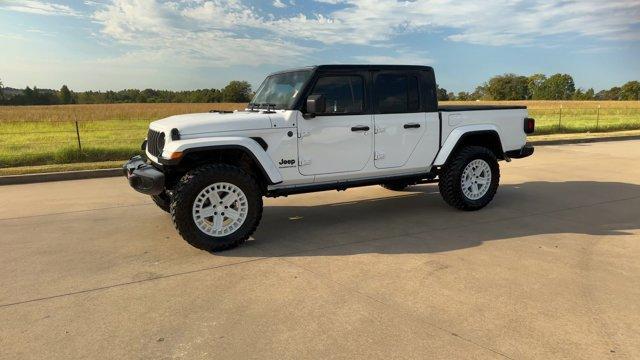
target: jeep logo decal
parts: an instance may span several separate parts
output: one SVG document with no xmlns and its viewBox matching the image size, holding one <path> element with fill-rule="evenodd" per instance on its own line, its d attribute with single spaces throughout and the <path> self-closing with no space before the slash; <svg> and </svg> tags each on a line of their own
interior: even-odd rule
<svg viewBox="0 0 640 360">
<path fill-rule="evenodd" d="M 287 160 L 283 159 L 282 158 L 278 164 L 280 168 L 281 168 L 293 167 L 294 166 L 296 162 L 295 159 L 289 159 Z"/>
</svg>

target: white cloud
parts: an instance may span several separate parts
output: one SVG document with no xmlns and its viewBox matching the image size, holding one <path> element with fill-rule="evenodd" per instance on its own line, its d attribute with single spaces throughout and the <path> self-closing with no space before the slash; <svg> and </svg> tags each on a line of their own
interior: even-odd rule
<svg viewBox="0 0 640 360">
<path fill-rule="evenodd" d="M 66 5 L 37 0 L 5 0 L 3 4 L 0 4 L 0 9 L 3 9 L 12 11 L 44 15 L 52 15 L 69 16 L 78 17 L 82 15 L 79 12 Z"/>
<path fill-rule="evenodd" d="M 391 41 L 395 36 L 414 32 L 423 33 L 435 30 L 446 30 L 452 33 L 447 40 L 486 45 L 509 45 L 543 43 L 546 37 L 558 35 L 576 35 L 611 40 L 640 40 L 640 1 L 626 0 L 585 0 L 577 1 L 571 0 L 559 2 L 544 0 L 525 1 L 493 0 L 478 1 L 474 0 L 425 0 L 407 1 L 385 0 L 315 0 L 322 3 L 345 4 L 343 8 L 328 14 L 300 15 L 293 18 L 274 21 L 284 32 L 297 34 L 329 44 L 336 42 L 362 44 Z"/>
<path fill-rule="evenodd" d="M 397 51 L 390 49 L 386 49 L 384 54 L 372 54 L 353 56 L 354 60 L 362 63 L 375 64 L 387 64 L 394 65 L 392 64 L 415 65 L 430 65 L 435 63 L 435 60 L 429 57 L 427 53 L 421 52 L 410 51 L 406 49 L 397 50 Z"/>
<path fill-rule="evenodd" d="M 272 5 L 277 8 L 285 8 L 288 6 L 281 0 L 276 0 L 274 1 L 273 1 Z"/>
<path fill-rule="evenodd" d="M 131 52 L 105 61 L 131 64 L 135 63 L 162 66 L 180 64 L 200 66 L 256 65 L 269 64 L 285 64 L 303 58 L 309 49 L 278 37 L 247 34 L 250 30 L 262 27 L 265 21 L 255 15 L 251 8 L 245 6 L 239 1 L 209 0 L 211 1 L 189 0 L 182 3 L 171 2 L 161 3 L 154 0 L 115 0 L 93 14 L 93 19 L 102 26 L 101 33 L 106 37 L 134 48 Z"/>
<path fill-rule="evenodd" d="M 443 38 L 450 41 L 495 46 L 524 45 L 546 47 L 557 45 L 559 37 L 567 38 L 576 36 L 603 40 L 630 41 L 640 40 L 640 2 L 625 0 L 590 0 L 553 2 L 549 0 L 488 0 L 481 2 L 473 0 L 320 0 L 315 1 L 335 5 L 338 9 L 325 13 L 300 13 L 294 16 L 281 16 L 263 13 L 243 0 L 187 0 L 162 2 L 157 0 L 112 0 L 96 10 L 91 18 L 101 26 L 101 33 L 105 38 L 129 46 L 132 51 L 110 60 L 128 63 L 133 61 L 163 63 L 182 62 L 206 66 L 253 65 L 299 63 L 316 50 L 308 45 L 310 41 L 332 46 L 350 44 L 360 45 L 377 50 L 375 54 L 357 56 L 359 61 L 392 63 L 401 62 L 430 63 L 434 61 L 419 50 L 412 51 L 397 45 L 397 37 L 408 34 Z M 276 7 L 285 7 L 295 4 L 291 1 L 275 0 L 271 4 Z"/>
</svg>

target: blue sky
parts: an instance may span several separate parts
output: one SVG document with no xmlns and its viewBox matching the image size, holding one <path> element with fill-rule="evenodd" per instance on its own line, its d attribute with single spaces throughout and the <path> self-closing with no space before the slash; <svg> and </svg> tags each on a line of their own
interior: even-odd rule
<svg viewBox="0 0 640 360">
<path fill-rule="evenodd" d="M 452 91 L 470 91 L 493 75 L 511 72 L 526 75 L 537 73 L 570 73 L 579 87 L 601 89 L 640 79 L 640 0 L 531 1 L 519 0 L 435 0 L 431 1 L 361 0 L 104 0 L 100 1 L 36 0 L 0 0 L 0 78 L 6 86 L 56 88 L 64 84 L 75 90 L 97 90 L 131 88 L 188 89 L 223 86 L 232 79 L 248 80 L 256 87 L 266 73 L 285 68 L 326 63 L 382 63 L 425 64 L 434 66 L 439 84 Z"/>
</svg>

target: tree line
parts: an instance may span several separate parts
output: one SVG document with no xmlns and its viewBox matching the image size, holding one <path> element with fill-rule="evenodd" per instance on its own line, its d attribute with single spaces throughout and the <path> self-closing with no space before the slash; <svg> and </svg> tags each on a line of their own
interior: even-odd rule
<svg viewBox="0 0 640 360">
<path fill-rule="evenodd" d="M 249 102 L 253 95 L 250 84 L 245 81 L 232 81 L 222 89 L 203 89 L 180 91 L 146 89 L 142 90 L 134 89 L 128 89 L 117 91 L 93 91 L 73 92 L 65 84 L 58 90 L 32 88 L 28 86 L 24 89 L 3 88 L 0 80 L 0 105 L 47 105 L 70 104 L 97 104 L 120 103 L 210 103 L 227 102 L 238 103 Z"/>
<path fill-rule="evenodd" d="M 241 103 L 250 101 L 253 95 L 251 85 L 245 81 L 232 81 L 222 89 L 204 89 L 180 91 L 145 89 L 128 89 L 117 91 L 95 91 L 73 92 L 65 84 L 58 90 L 32 88 L 28 86 L 24 90 L 3 87 L 0 79 L 0 105 L 36 105 L 81 104 L 132 103 L 201 103 L 234 102 Z M 504 74 L 493 77 L 478 87 L 472 92 L 460 92 L 456 94 L 438 86 L 437 92 L 439 100 L 459 100 L 463 101 L 482 100 L 640 100 L 640 81 L 630 81 L 621 86 L 617 86 L 596 92 L 593 88 L 585 89 L 576 88 L 573 78 L 567 74 L 555 74 L 548 77 L 542 73 L 526 76 L 511 74 Z"/>
<path fill-rule="evenodd" d="M 474 100 L 593 100 L 640 100 L 640 81 L 630 81 L 621 86 L 616 86 L 609 89 L 596 92 L 593 88 L 584 90 L 576 87 L 572 76 L 565 74 L 555 74 L 548 77 L 543 74 L 536 74 L 529 76 L 518 75 L 510 73 L 496 76 L 479 86 L 472 92 L 460 92 L 455 94 L 443 88 L 438 88 L 438 100 L 459 100 L 463 101 Z"/>
</svg>

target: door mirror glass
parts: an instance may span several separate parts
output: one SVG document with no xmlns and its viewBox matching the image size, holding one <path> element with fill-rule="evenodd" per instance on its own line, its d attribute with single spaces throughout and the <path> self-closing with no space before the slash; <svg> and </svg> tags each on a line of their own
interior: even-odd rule
<svg viewBox="0 0 640 360">
<path fill-rule="evenodd" d="M 310 95 L 307 99 L 306 105 L 307 113 L 315 115 L 316 114 L 322 114 L 326 112 L 326 101 L 324 95 L 320 94 Z"/>
</svg>

